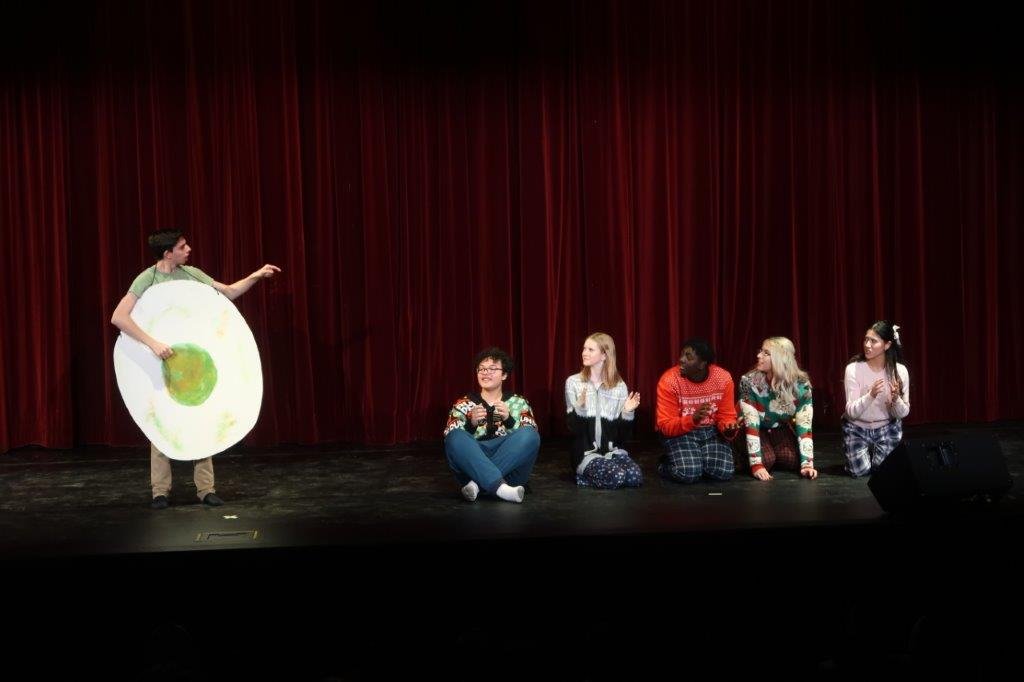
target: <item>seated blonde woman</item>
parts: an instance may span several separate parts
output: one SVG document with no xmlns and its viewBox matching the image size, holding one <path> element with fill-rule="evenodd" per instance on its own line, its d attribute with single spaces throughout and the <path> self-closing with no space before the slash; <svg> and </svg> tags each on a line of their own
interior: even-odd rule
<svg viewBox="0 0 1024 682">
<path fill-rule="evenodd" d="M 758 354 L 755 368 L 740 378 L 740 406 L 746 427 L 746 443 L 751 475 L 762 481 L 771 480 L 773 469 L 799 470 L 801 476 L 814 480 L 817 476 L 814 461 L 812 425 L 813 411 L 811 382 L 807 373 L 796 362 L 794 344 L 786 337 L 772 337 L 765 340 Z"/>
<path fill-rule="evenodd" d="M 565 385 L 567 424 L 574 436 L 571 461 L 577 484 L 583 487 L 610 489 L 641 486 L 643 481 L 642 471 L 621 446 L 632 436 L 635 413 L 640 401 L 639 393 L 630 393 L 617 370 L 615 343 L 611 336 L 599 332 L 589 336 L 584 342 L 581 354 L 582 371 L 568 376 Z"/>
</svg>

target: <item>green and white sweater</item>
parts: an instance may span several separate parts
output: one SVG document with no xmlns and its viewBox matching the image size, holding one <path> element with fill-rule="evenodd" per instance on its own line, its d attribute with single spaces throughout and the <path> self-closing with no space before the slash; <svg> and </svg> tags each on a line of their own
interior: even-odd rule
<svg viewBox="0 0 1024 682">
<path fill-rule="evenodd" d="M 763 371 L 754 370 L 742 376 L 740 382 L 740 407 L 745 421 L 746 442 L 752 473 L 762 468 L 760 430 L 776 428 L 788 422 L 793 426 L 797 438 L 801 468 L 813 467 L 813 435 L 812 430 L 813 406 L 811 385 L 804 381 L 794 387 L 794 402 L 783 402 L 771 388 Z"/>
</svg>

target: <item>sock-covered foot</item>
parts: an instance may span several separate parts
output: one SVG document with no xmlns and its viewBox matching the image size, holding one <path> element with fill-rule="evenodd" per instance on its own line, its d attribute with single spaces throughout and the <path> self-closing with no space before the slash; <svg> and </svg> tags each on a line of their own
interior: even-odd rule
<svg viewBox="0 0 1024 682">
<path fill-rule="evenodd" d="M 520 503 L 524 500 L 525 490 L 523 486 L 517 486 L 513 487 L 503 482 L 496 491 L 496 495 L 500 498 L 504 500 L 516 503 Z"/>
<path fill-rule="evenodd" d="M 461 488 L 461 493 L 466 500 L 471 502 L 475 501 L 479 493 L 479 487 L 477 483 L 471 480 L 470 482 Z"/>
</svg>

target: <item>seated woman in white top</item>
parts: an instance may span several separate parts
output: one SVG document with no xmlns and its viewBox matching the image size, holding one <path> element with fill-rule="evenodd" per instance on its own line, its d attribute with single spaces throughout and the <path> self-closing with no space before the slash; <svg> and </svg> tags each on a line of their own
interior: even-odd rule
<svg viewBox="0 0 1024 682">
<path fill-rule="evenodd" d="M 899 334 L 900 327 L 886 320 L 874 323 L 866 332 L 863 342 L 863 352 L 851 359 L 845 370 L 846 407 L 843 422 L 844 450 L 847 461 L 847 471 L 854 477 L 866 475 L 877 468 L 902 439 L 902 419 L 910 413 L 909 390 L 909 373 L 902 361 L 902 346 Z"/>
<path fill-rule="evenodd" d="M 631 437 L 635 413 L 640 401 L 639 393 L 629 393 L 617 369 L 615 343 L 611 336 L 599 332 L 589 336 L 584 342 L 581 354 L 582 370 L 568 377 L 565 384 L 567 424 L 574 437 L 571 452 L 571 463 L 578 486 L 610 489 L 641 486 L 643 478 L 641 470 L 622 447 L 623 443 Z"/>
</svg>

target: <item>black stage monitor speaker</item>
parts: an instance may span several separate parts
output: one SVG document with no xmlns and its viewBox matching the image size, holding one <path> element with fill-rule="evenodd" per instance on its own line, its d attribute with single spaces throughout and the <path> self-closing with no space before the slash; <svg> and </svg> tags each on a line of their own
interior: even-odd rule
<svg viewBox="0 0 1024 682">
<path fill-rule="evenodd" d="M 938 504 L 948 504 L 980 495 L 987 495 L 996 498 L 1009 490 L 1013 483 L 997 441 L 990 434 L 959 434 L 946 437 L 930 438 L 904 438 L 870 477 L 868 486 L 883 509 L 888 512 Z"/>
</svg>

